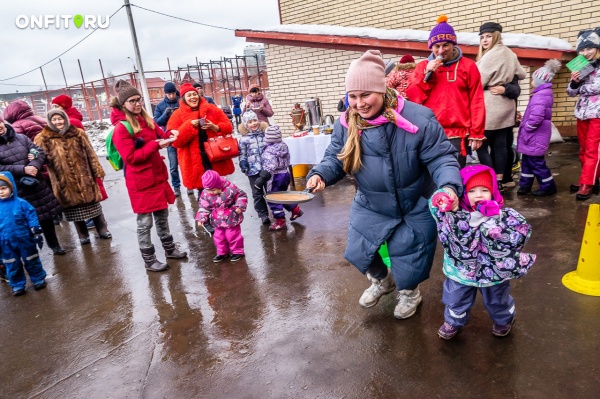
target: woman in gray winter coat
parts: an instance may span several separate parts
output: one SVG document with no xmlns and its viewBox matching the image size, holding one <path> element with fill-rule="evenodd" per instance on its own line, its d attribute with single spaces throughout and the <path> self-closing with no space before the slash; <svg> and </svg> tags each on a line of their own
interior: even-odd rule
<svg viewBox="0 0 600 399">
<path fill-rule="evenodd" d="M 458 207 L 458 196 L 463 194 L 457 154 L 431 110 L 422 106 L 406 101 L 392 90 L 386 88 L 384 66 L 380 51 L 370 50 L 351 64 L 345 77 L 346 91 L 349 95 L 349 109 L 335 122 L 332 140 L 321 163 L 313 168 L 308 176 L 307 187 L 319 191 L 337 182 L 347 174 L 353 174 L 359 187 L 350 211 L 348 242 L 344 257 L 366 276 L 372 285 L 360 296 L 359 304 L 365 308 L 373 307 L 382 296 L 398 289 L 398 303 L 393 314 L 396 318 L 403 319 L 413 315 L 422 299 L 417 285 L 427 279 L 433 262 L 437 236 L 435 223 L 428 210 L 428 199 L 437 188 L 444 188 L 454 200 L 454 206 Z M 391 272 L 387 268 L 377 250 L 387 241 L 391 265 Z"/>
</svg>

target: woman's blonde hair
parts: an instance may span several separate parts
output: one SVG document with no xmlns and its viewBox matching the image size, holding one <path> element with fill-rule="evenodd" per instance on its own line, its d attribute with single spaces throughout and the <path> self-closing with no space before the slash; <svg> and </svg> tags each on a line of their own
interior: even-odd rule
<svg viewBox="0 0 600 399">
<path fill-rule="evenodd" d="M 113 97 L 109 105 L 113 108 L 123 111 L 126 117 L 127 121 L 131 126 L 134 133 L 139 133 L 142 129 L 137 119 L 135 114 L 131 113 L 125 106 L 121 106 L 119 102 L 117 97 Z M 143 107 L 142 107 L 140 116 L 141 115 L 150 129 L 154 129 L 154 122 L 153 118 L 149 115 Z"/>
<path fill-rule="evenodd" d="M 502 41 L 501 32 L 497 31 L 491 32 L 492 34 L 492 42 L 489 48 L 484 50 L 481 44 L 479 45 L 479 49 L 478 54 L 476 58 L 477 61 L 479 61 L 483 55 L 494 47 L 498 43 L 502 44 Z"/>
<path fill-rule="evenodd" d="M 348 138 L 342 150 L 336 157 L 343 163 L 343 170 L 348 174 L 356 173 L 362 165 L 361 156 L 360 138 L 357 120 L 359 115 L 354 109 L 348 109 Z"/>
</svg>

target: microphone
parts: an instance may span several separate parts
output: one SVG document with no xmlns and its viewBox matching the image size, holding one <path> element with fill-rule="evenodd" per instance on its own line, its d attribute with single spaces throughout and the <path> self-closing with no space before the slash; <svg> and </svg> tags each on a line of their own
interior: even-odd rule
<svg viewBox="0 0 600 399">
<path fill-rule="evenodd" d="M 428 81 L 431 77 L 434 72 L 433 70 L 428 72 L 424 78 L 424 82 L 428 82 Z M 438 55 L 436 58 L 436 60 L 438 63 L 439 66 L 442 63 L 443 57 L 442 55 Z"/>
</svg>

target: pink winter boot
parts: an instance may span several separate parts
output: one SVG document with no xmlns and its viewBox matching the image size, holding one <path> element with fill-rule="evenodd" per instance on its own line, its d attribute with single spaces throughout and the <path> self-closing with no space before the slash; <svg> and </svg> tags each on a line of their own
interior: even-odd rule
<svg viewBox="0 0 600 399">
<path fill-rule="evenodd" d="M 269 228 L 270 231 L 276 231 L 284 229 L 287 229 L 287 226 L 285 218 L 277 218 L 276 220 L 275 218 L 275 223 L 271 224 Z"/>
</svg>

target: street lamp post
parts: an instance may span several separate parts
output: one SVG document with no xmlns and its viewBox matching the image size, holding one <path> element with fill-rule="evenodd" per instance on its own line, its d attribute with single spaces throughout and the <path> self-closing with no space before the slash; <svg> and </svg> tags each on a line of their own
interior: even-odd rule
<svg viewBox="0 0 600 399">
<path fill-rule="evenodd" d="M 142 92 L 144 99 L 145 108 L 148 113 L 152 114 L 152 110 L 149 96 L 149 92 L 147 86 L 145 78 L 144 71 L 137 39 L 135 28 L 131 11 L 131 6 L 128 0 L 124 0 L 125 6 L 127 13 L 131 34 L 135 53 L 136 61 L 137 65 L 139 68 L 138 76 L 142 87 Z"/>
</svg>

